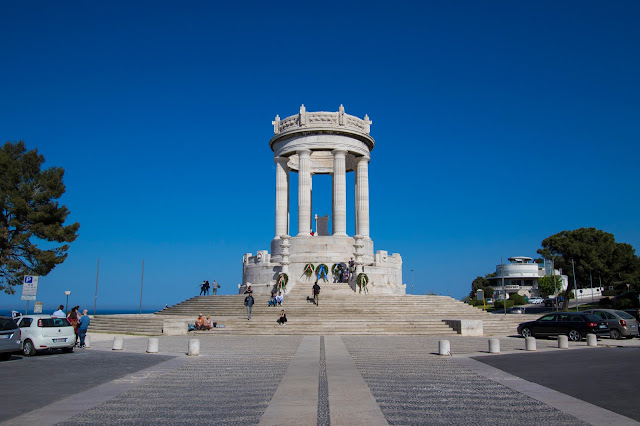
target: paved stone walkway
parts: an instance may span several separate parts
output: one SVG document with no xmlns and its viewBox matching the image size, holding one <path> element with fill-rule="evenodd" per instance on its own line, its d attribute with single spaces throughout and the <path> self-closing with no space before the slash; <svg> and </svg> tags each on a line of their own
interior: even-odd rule
<svg viewBox="0 0 640 426">
<path fill-rule="evenodd" d="M 488 353 L 488 338 L 450 337 L 452 358 L 436 355 L 439 337 L 422 336 L 200 336 L 201 356 L 186 357 L 189 337 L 160 337 L 160 354 L 146 354 L 137 356 L 164 357 L 158 364 L 9 420 L 5 424 L 209 424 L 236 425 L 347 425 L 426 424 L 469 425 L 475 424 L 526 425 L 637 424 L 635 421 L 576 399 L 562 399 L 564 395 L 487 366 L 469 357 Z M 147 338 L 127 337 L 123 353 L 145 354 Z M 504 337 L 500 339 L 503 352 L 524 353 L 524 339 Z M 111 351 L 112 335 L 93 335 L 91 352 Z M 558 351 L 556 340 L 538 340 L 538 351 Z M 603 340 L 601 344 L 639 345 L 639 340 L 620 342 Z M 586 342 L 571 344 L 573 348 L 586 348 Z M 564 405 L 554 403 L 558 398 L 564 401 Z"/>
</svg>

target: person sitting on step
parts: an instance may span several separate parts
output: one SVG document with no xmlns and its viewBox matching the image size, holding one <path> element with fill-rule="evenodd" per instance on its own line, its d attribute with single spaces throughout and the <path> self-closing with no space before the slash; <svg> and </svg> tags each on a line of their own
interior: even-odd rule
<svg viewBox="0 0 640 426">
<path fill-rule="evenodd" d="M 281 310 L 280 316 L 277 321 L 279 325 L 283 325 L 287 322 L 287 318 L 284 310 Z"/>
<path fill-rule="evenodd" d="M 275 298 L 277 305 L 282 305 L 283 303 L 283 296 L 281 290 Z"/>
<path fill-rule="evenodd" d="M 199 314 L 199 315 L 195 322 L 195 329 L 198 330 L 204 330 L 205 324 L 205 319 L 202 314 Z"/>
</svg>

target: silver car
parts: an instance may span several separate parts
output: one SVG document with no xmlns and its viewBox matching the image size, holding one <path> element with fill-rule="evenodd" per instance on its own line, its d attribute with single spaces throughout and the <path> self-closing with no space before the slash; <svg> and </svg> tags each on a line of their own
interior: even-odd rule
<svg viewBox="0 0 640 426">
<path fill-rule="evenodd" d="M 18 353 L 22 350 L 21 341 L 21 332 L 16 323 L 11 317 L 4 316 L 0 316 L 0 360 L 8 360 L 13 353 Z"/>
<path fill-rule="evenodd" d="M 605 320 L 610 330 L 610 337 L 613 339 L 621 339 L 622 337 L 631 338 L 635 336 L 639 336 L 639 325 L 637 320 L 633 316 L 626 312 L 620 310 L 608 309 L 594 309 L 585 312 L 593 314 Z"/>
</svg>

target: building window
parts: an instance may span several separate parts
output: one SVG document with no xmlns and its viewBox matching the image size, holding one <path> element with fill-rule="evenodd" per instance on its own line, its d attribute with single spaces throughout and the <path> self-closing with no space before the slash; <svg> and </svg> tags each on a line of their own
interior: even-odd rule
<svg viewBox="0 0 640 426">
<path fill-rule="evenodd" d="M 524 286 L 533 286 L 533 280 L 524 280 Z"/>
</svg>

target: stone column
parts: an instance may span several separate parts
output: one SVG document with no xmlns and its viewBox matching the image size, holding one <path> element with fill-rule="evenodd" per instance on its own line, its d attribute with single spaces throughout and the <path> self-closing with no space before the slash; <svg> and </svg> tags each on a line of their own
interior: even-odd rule
<svg viewBox="0 0 640 426">
<path fill-rule="evenodd" d="M 333 153 L 334 158 L 333 167 L 333 206 L 332 223 L 333 235 L 346 236 L 346 167 L 345 165 L 346 151 L 342 150 L 334 150 Z"/>
<path fill-rule="evenodd" d="M 311 210 L 311 177 L 310 150 L 301 150 L 297 152 L 299 158 L 298 183 L 298 236 L 310 236 Z"/>
<path fill-rule="evenodd" d="M 284 157 L 278 157 L 275 159 L 276 165 L 276 191 L 275 214 L 275 238 L 278 238 L 282 235 L 288 235 L 288 216 L 289 208 L 288 203 L 289 181 L 289 169 L 287 165 L 288 158 Z"/>
<path fill-rule="evenodd" d="M 356 177 L 356 234 L 360 235 L 365 238 L 369 238 L 369 194 L 368 171 L 368 163 L 369 159 L 365 157 L 360 157 L 357 162 Z"/>
</svg>

